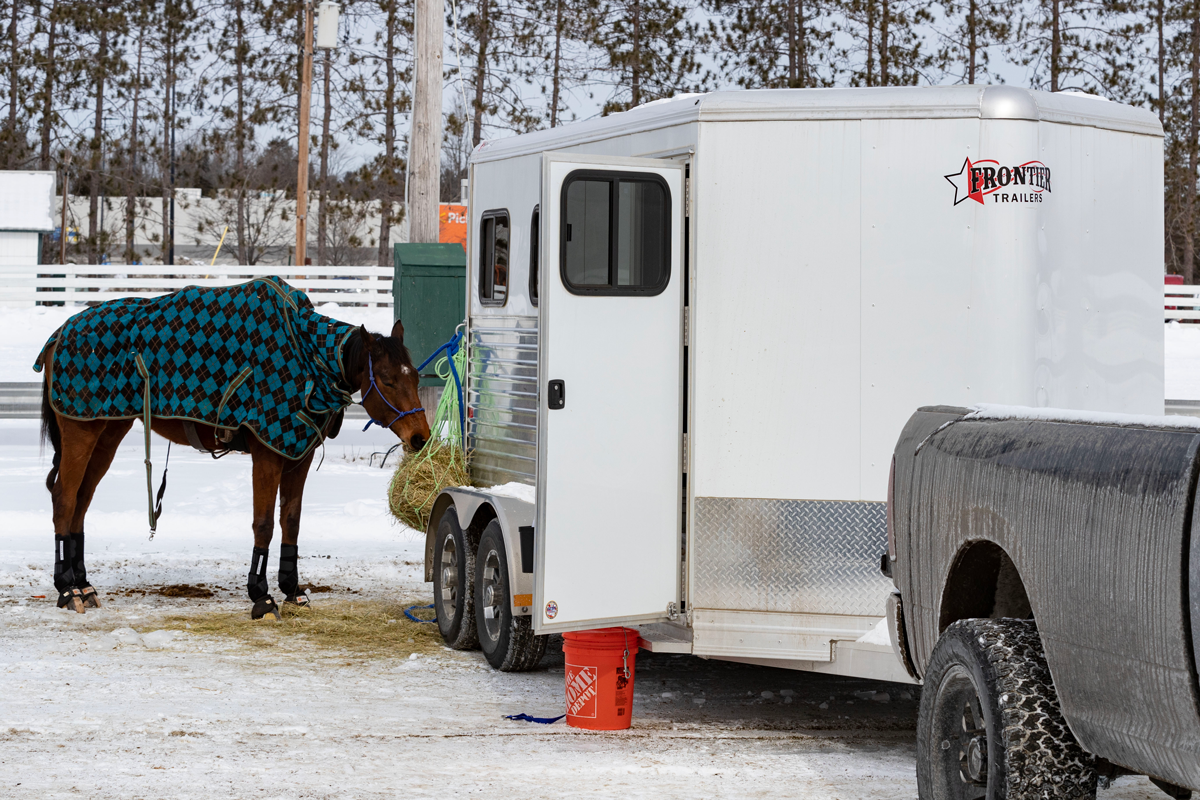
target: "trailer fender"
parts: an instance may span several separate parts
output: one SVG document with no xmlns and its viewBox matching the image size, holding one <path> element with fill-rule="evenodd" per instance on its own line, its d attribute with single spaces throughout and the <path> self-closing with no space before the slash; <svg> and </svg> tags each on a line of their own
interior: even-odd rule
<svg viewBox="0 0 1200 800">
<path fill-rule="evenodd" d="M 465 531 L 472 546 L 477 546 L 484 527 L 495 518 L 499 523 L 505 544 L 508 566 L 510 592 L 514 615 L 521 616 L 531 614 L 533 583 L 532 532 L 536 510 L 534 505 L 513 497 L 491 495 L 486 490 L 467 487 L 452 487 L 444 490 L 435 501 L 426 530 L 425 565 L 425 581 L 434 581 L 434 553 L 437 527 L 444 513 L 451 509 L 456 514 L 459 525 Z M 525 553 L 522 548 L 523 538 L 528 546 L 529 552 Z M 522 537 L 521 528 L 526 528 L 528 532 Z"/>
</svg>

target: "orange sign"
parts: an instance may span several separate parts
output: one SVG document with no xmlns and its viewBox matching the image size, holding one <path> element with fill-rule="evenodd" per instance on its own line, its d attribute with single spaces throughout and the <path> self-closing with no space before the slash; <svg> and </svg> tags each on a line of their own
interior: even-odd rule
<svg viewBox="0 0 1200 800">
<path fill-rule="evenodd" d="M 468 216 L 466 205 L 439 204 L 439 243 L 458 243 L 466 248 Z"/>
</svg>

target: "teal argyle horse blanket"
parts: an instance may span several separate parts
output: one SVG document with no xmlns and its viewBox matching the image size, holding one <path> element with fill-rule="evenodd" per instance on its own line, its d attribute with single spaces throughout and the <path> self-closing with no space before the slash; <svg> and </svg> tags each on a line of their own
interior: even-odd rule
<svg viewBox="0 0 1200 800">
<path fill-rule="evenodd" d="M 46 347 L 56 344 L 49 384 L 51 406 L 59 413 L 77 419 L 175 418 L 233 431 L 244 425 L 268 448 L 290 459 L 300 459 L 320 443 L 329 417 L 350 404 L 353 389 L 343 382 L 342 348 L 356 327 L 318 314 L 305 294 L 272 276 L 229 287 L 213 288 L 191 287 L 159 298 L 124 298 L 99 304 L 74 315 L 50 338 L 33 366 L 35 371 L 43 370 Z"/>
</svg>

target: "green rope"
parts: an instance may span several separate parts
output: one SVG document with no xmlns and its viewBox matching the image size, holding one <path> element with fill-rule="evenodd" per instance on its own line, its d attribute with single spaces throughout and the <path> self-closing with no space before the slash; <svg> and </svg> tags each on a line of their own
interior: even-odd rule
<svg viewBox="0 0 1200 800">
<path fill-rule="evenodd" d="M 462 432 L 460 426 L 459 398 L 457 388 L 450 370 L 449 359 L 444 355 L 434 365 L 435 374 L 444 381 L 443 393 L 435 412 L 434 425 L 432 436 L 436 439 L 445 439 L 460 449 L 464 449 Z M 466 347 L 462 346 L 454 356 L 456 369 L 461 379 L 465 378 L 466 356 Z"/>
<path fill-rule="evenodd" d="M 464 439 L 461 431 L 458 393 L 447 357 L 443 356 L 434 363 L 434 371 L 444 382 L 443 392 L 435 412 L 430 442 L 414 457 L 418 460 L 410 464 L 408 454 L 395 471 L 389 484 L 388 501 L 392 514 L 412 527 L 422 530 L 427 524 L 432 505 L 443 488 L 452 485 L 465 485 L 467 477 L 467 458 L 463 445 Z M 433 472 L 432 490 L 427 492 L 413 488 L 413 476 L 426 471 Z M 465 348 L 460 348 L 455 357 L 455 366 L 460 377 L 465 375 L 466 357 Z M 435 458 L 445 460 L 448 453 L 448 464 L 425 464 Z M 402 480 L 404 487 L 397 492 L 397 483 Z M 414 492 L 425 497 L 413 497 Z"/>
</svg>

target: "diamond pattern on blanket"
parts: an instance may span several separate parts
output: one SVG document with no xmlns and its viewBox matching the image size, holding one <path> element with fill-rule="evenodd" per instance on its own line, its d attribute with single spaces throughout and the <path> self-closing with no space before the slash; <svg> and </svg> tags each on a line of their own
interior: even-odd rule
<svg viewBox="0 0 1200 800">
<path fill-rule="evenodd" d="M 231 429 L 245 424 L 265 445 L 291 459 L 301 458 L 320 442 L 320 433 L 298 416 L 302 412 L 319 426 L 328 415 L 350 404 L 352 389 L 342 382 L 341 349 L 355 327 L 316 313 L 306 295 L 273 276 L 222 288 L 191 287 L 159 298 L 124 298 L 99 304 L 72 316 L 46 344 L 57 343 L 51 378 L 51 404 L 60 414 L 79 419 L 128 419 L 142 416 L 144 384 L 135 359 L 140 355 L 149 373 L 151 412 L 154 417 L 185 419 Z M 41 372 L 46 347 L 33 366 Z"/>
</svg>

